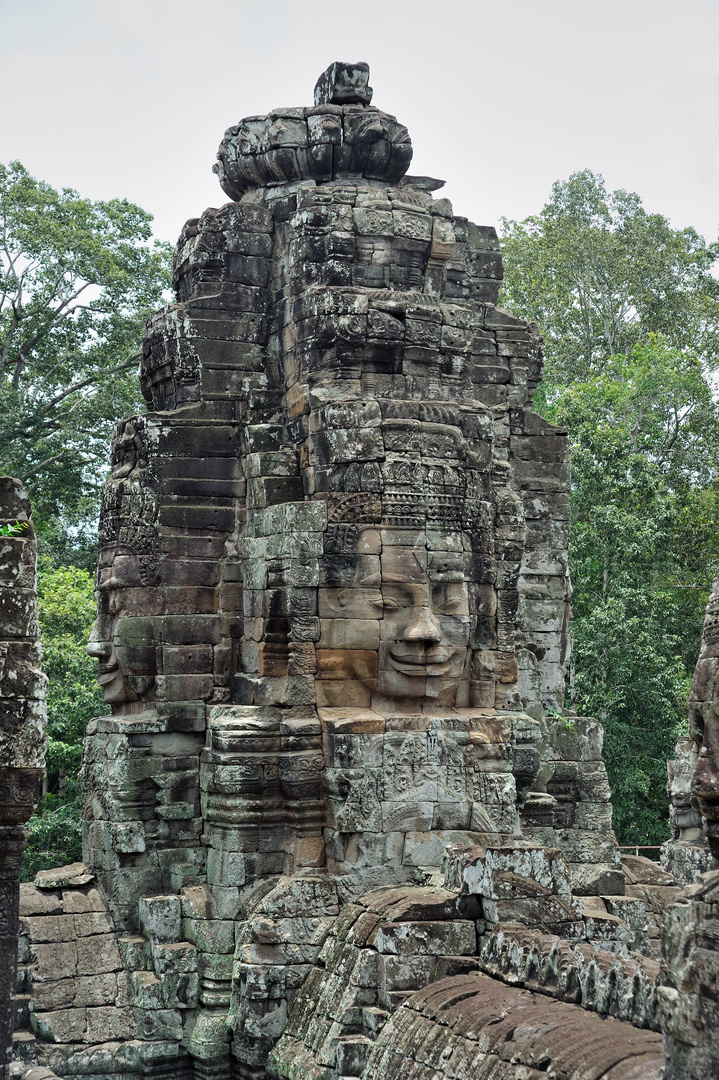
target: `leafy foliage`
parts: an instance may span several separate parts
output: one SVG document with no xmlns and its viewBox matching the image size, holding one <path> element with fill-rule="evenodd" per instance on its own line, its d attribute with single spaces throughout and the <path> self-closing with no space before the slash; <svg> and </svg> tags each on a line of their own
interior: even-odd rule
<svg viewBox="0 0 719 1080">
<path fill-rule="evenodd" d="M 694 229 L 673 230 L 664 216 L 646 212 L 638 195 L 621 190 L 608 194 L 603 178 L 586 169 L 553 184 L 551 198 L 540 214 L 519 223 L 503 219 L 503 244 L 505 275 L 503 302 L 512 311 L 537 322 L 546 341 L 546 377 L 553 383 L 565 383 L 599 374 L 610 356 L 629 353 L 633 345 L 646 340 L 650 333 L 659 333 L 670 345 L 689 349 L 704 360 L 714 358 L 719 340 L 719 284 L 710 271 L 719 256 L 719 243 L 707 244 Z"/>
<path fill-rule="evenodd" d="M 44 652 L 43 667 L 49 677 L 47 774 L 48 788 L 29 824 L 31 833 L 23 864 L 23 880 L 29 880 L 40 870 L 81 860 L 82 854 L 81 802 L 78 775 L 81 763 L 82 743 L 88 721 L 108 711 L 96 679 L 96 662 L 87 655 L 85 648 L 95 616 L 92 576 L 85 570 L 75 567 L 54 568 L 46 556 L 39 564 L 39 615 Z"/>
<path fill-rule="evenodd" d="M 29 529 L 29 523 L 24 521 L 15 521 L 17 522 L 0 525 L 0 536 L 18 536 L 22 535 L 23 531 Z"/>
<path fill-rule="evenodd" d="M 142 407 L 135 373 L 144 319 L 160 302 L 169 281 L 170 246 L 151 241 L 151 215 L 123 199 L 94 203 L 70 189 L 59 191 L 32 177 L 18 161 L 0 169 L 0 470 L 23 479 L 33 500 L 35 522 L 46 549 L 55 551 L 57 560 L 93 561 L 90 534 L 107 457 L 107 445 L 113 420 Z"/>
<path fill-rule="evenodd" d="M 53 568 L 46 557 L 40 564 L 39 581 L 39 615 L 44 652 L 43 667 L 49 678 L 48 704 L 48 742 L 47 765 L 49 791 L 57 793 L 65 777 L 75 778 L 80 767 L 82 742 L 88 721 L 107 712 L 102 692 L 96 680 L 96 663 L 85 651 L 95 616 L 95 606 L 92 577 L 86 570 L 75 567 Z"/>
<path fill-rule="evenodd" d="M 84 653 L 95 611 L 91 574 L 96 554 L 95 527 L 101 486 L 106 474 L 111 427 L 116 418 L 142 408 L 136 372 L 145 317 L 161 303 L 169 281 L 171 246 L 151 240 L 151 215 L 124 199 L 94 202 L 67 188 L 59 191 L 31 176 L 19 162 L 0 166 L 0 471 L 21 478 L 30 493 L 40 544 L 39 603 L 45 670 L 50 678 L 48 705 L 48 791 L 30 822 L 31 838 L 24 864 L 25 878 L 42 868 L 77 860 L 81 852 L 80 798 L 77 777 L 87 720 L 106 711 L 93 660 Z M 2 527 L 11 536 L 17 526 Z"/>
<path fill-rule="evenodd" d="M 29 821 L 30 837 L 23 859 L 20 877 L 22 881 L 33 880 L 38 871 L 82 861 L 82 819 L 79 786 L 75 782 L 67 787 L 62 797 L 49 793 L 41 799 L 36 812 Z"/>
<path fill-rule="evenodd" d="M 719 414 L 710 379 L 719 328 L 719 285 L 709 272 L 719 253 L 719 245 L 706 243 L 693 229 L 673 231 L 664 217 L 645 213 L 638 196 L 621 191 L 608 194 L 602 178 L 586 171 L 554 184 L 551 198 L 540 214 L 521 223 L 505 222 L 505 284 L 502 302 L 517 314 L 537 321 L 547 343 L 545 378 L 535 398 L 535 407 L 553 422 L 568 427 L 572 450 L 572 533 L 570 559 L 573 583 L 574 649 L 570 686 L 571 702 L 584 714 L 597 716 L 605 725 L 605 757 L 613 791 L 615 827 L 622 843 L 660 843 L 667 837 L 666 762 L 685 723 L 687 694 L 698 651 L 705 605 L 719 557 Z"/>
</svg>

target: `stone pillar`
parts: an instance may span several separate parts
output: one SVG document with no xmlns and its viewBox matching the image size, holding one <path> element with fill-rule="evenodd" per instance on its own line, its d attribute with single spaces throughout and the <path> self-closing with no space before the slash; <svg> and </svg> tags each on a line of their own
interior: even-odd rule
<svg viewBox="0 0 719 1080">
<path fill-rule="evenodd" d="M 659 995 L 667 1063 L 663 1080 L 705 1080 L 719 1075 L 719 871 L 709 871 L 686 889 L 678 902 L 669 907 L 665 915 L 662 945 L 662 964 Z"/>
<path fill-rule="evenodd" d="M 14 1016 L 19 908 L 19 873 L 27 836 L 25 825 L 37 804 L 44 767 L 46 735 L 46 678 L 40 671 L 41 652 L 37 614 L 36 575 L 36 545 L 29 500 L 20 482 L 8 477 L 0 477 L 0 527 L 8 527 L 9 535 L 0 535 L 0 1080 L 6 1080 L 10 1059 Z"/>
<path fill-rule="evenodd" d="M 716 869 L 702 874 L 666 912 L 663 932 L 660 1000 L 667 1061 L 664 1080 L 701 1080 L 719 1075 L 719 875 Z M 700 653 L 689 698 L 691 747 L 686 739 L 677 744 L 678 756 L 669 766 L 673 837 L 667 845 L 673 871 L 686 870 L 685 878 L 702 867 L 700 858 L 686 854 L 692 848 L 701 855 L 705 850 L 696 829 L 700 818 L 714 867 L 719 856 L 719 577 L 716 578 L 707 604 Z"/>
</svg>

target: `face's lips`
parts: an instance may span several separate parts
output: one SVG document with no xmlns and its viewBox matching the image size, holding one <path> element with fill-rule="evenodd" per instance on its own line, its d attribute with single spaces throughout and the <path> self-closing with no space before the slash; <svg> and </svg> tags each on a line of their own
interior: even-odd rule
<svg viewBox="0 0 719 1080">
<path fill-rule="evenodd" d="M 429 656 L 424 650 L 421 654 L 407 653 L 390 650 L 389 657 L 391 666 L 400 673 L 412 677 L 440 676 L 446 673 L 450 664 L 451 654 L 445 650 L 433 651 Z"/>
<path fill-rule="evenodd" d="M 98 683 L 102 686 L 104 686 L 113 681 L 116 676 L 119 672 L 119 666 L 116 662 L 113 666 L 100 666 L 97 678 Z"/>
</svg>

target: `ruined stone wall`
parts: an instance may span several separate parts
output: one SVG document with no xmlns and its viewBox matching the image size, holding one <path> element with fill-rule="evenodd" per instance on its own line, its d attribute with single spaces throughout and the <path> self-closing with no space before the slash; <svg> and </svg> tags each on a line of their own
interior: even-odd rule
<svg viewBox="0 0 719 1080">
<path fill-rule="evenodd" d="M 388 1075 L 531 1078 L 548 1075 L 657 1080 L 663 1060 L 657 984 L 659 963 L 634 952 L 647 922 L 643 903 L 636 898 L 613 897 L 614 914 L 572 897 L 568 863 L 559 851 L 538 847 L 473 848 L 448 847 L 443 885 L 381 889 L 344 906 L 300 991 L 294 996 L 284 1031 L 268 1055 L 268 1074 L 282 1080 L 319 1076 L 331 1080 L 347 1076 L 377 1077 Z M 434 992 L 469 1004 L 466 1028 L 445 1016 L 432 1017 L 427 1004 Z M 495 1030 L 509 1014 L 515 1019 L 499 1036 Z"/>
<path fill-rule="evenodd" d="M 45 701 L 47 681 L 40 669 L 41 657 L 37 611 L 36 571 L 36 543 L 29 499 L 20 481 L 0 476 L 0 523 L 10 534 L 0 536 L 0 1080 L 6 1080 L 15 1015 L 15 992 L 18 949 L 19 889 L 20 868 L 27 837 L 25 826 L 38 801 L 45 763 L 46 725 Z"/>
</svg>

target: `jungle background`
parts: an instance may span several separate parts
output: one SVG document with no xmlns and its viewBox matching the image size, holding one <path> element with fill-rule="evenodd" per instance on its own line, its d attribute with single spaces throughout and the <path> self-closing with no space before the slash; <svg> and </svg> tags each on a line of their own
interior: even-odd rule
<svg viewBox="0 0 719 1080">
<path fill-rule="evenodd" d="M 719 248 L 692 229 L 673 230 L 667 218 L 646 211 L 638 194 L 607 190 L 602 177 L 586 169 L 554 184 L 542 212 L 523 221 L 502 220 L 505 277 L 499 302 L 514 314 L 536 322 L 545 340 L 545 372 L 534 401 L 537 411 L 568 429 L 572 451 L 572 533 L 570 563 L 573 583 L 574 649 L 566 704 L 605 725 L 605 757 L 613 791 L 614 823 L 620 844 L 660 844 L 668 835 L 666 764 L 678 735 L 685 732 L 687 695 L 698 652 L 704 608 L 719 561 L 719 412 L 716 383 L 719 354 L 719 283 L 713 273 Z M 168 298 L 171 246 L 152 239 L 152 216 L 125 200 L 94 202 L 69 189 L 55 191 L 15 162 L 0 168 L 0 266 L 0 470 L 23 479 L 31 497 L 39 540 L 39 604 L 49 690 L 47 789 L 33 818 L 23 874 L 81 859 L 79 772 L 82 739 L 88 720 L 106 711 L 85 646 L 94 617 L 93 582 L 99 501 L 114 420 L 144 409 L 136 373 L 144 319 Z"/>
</svg>

